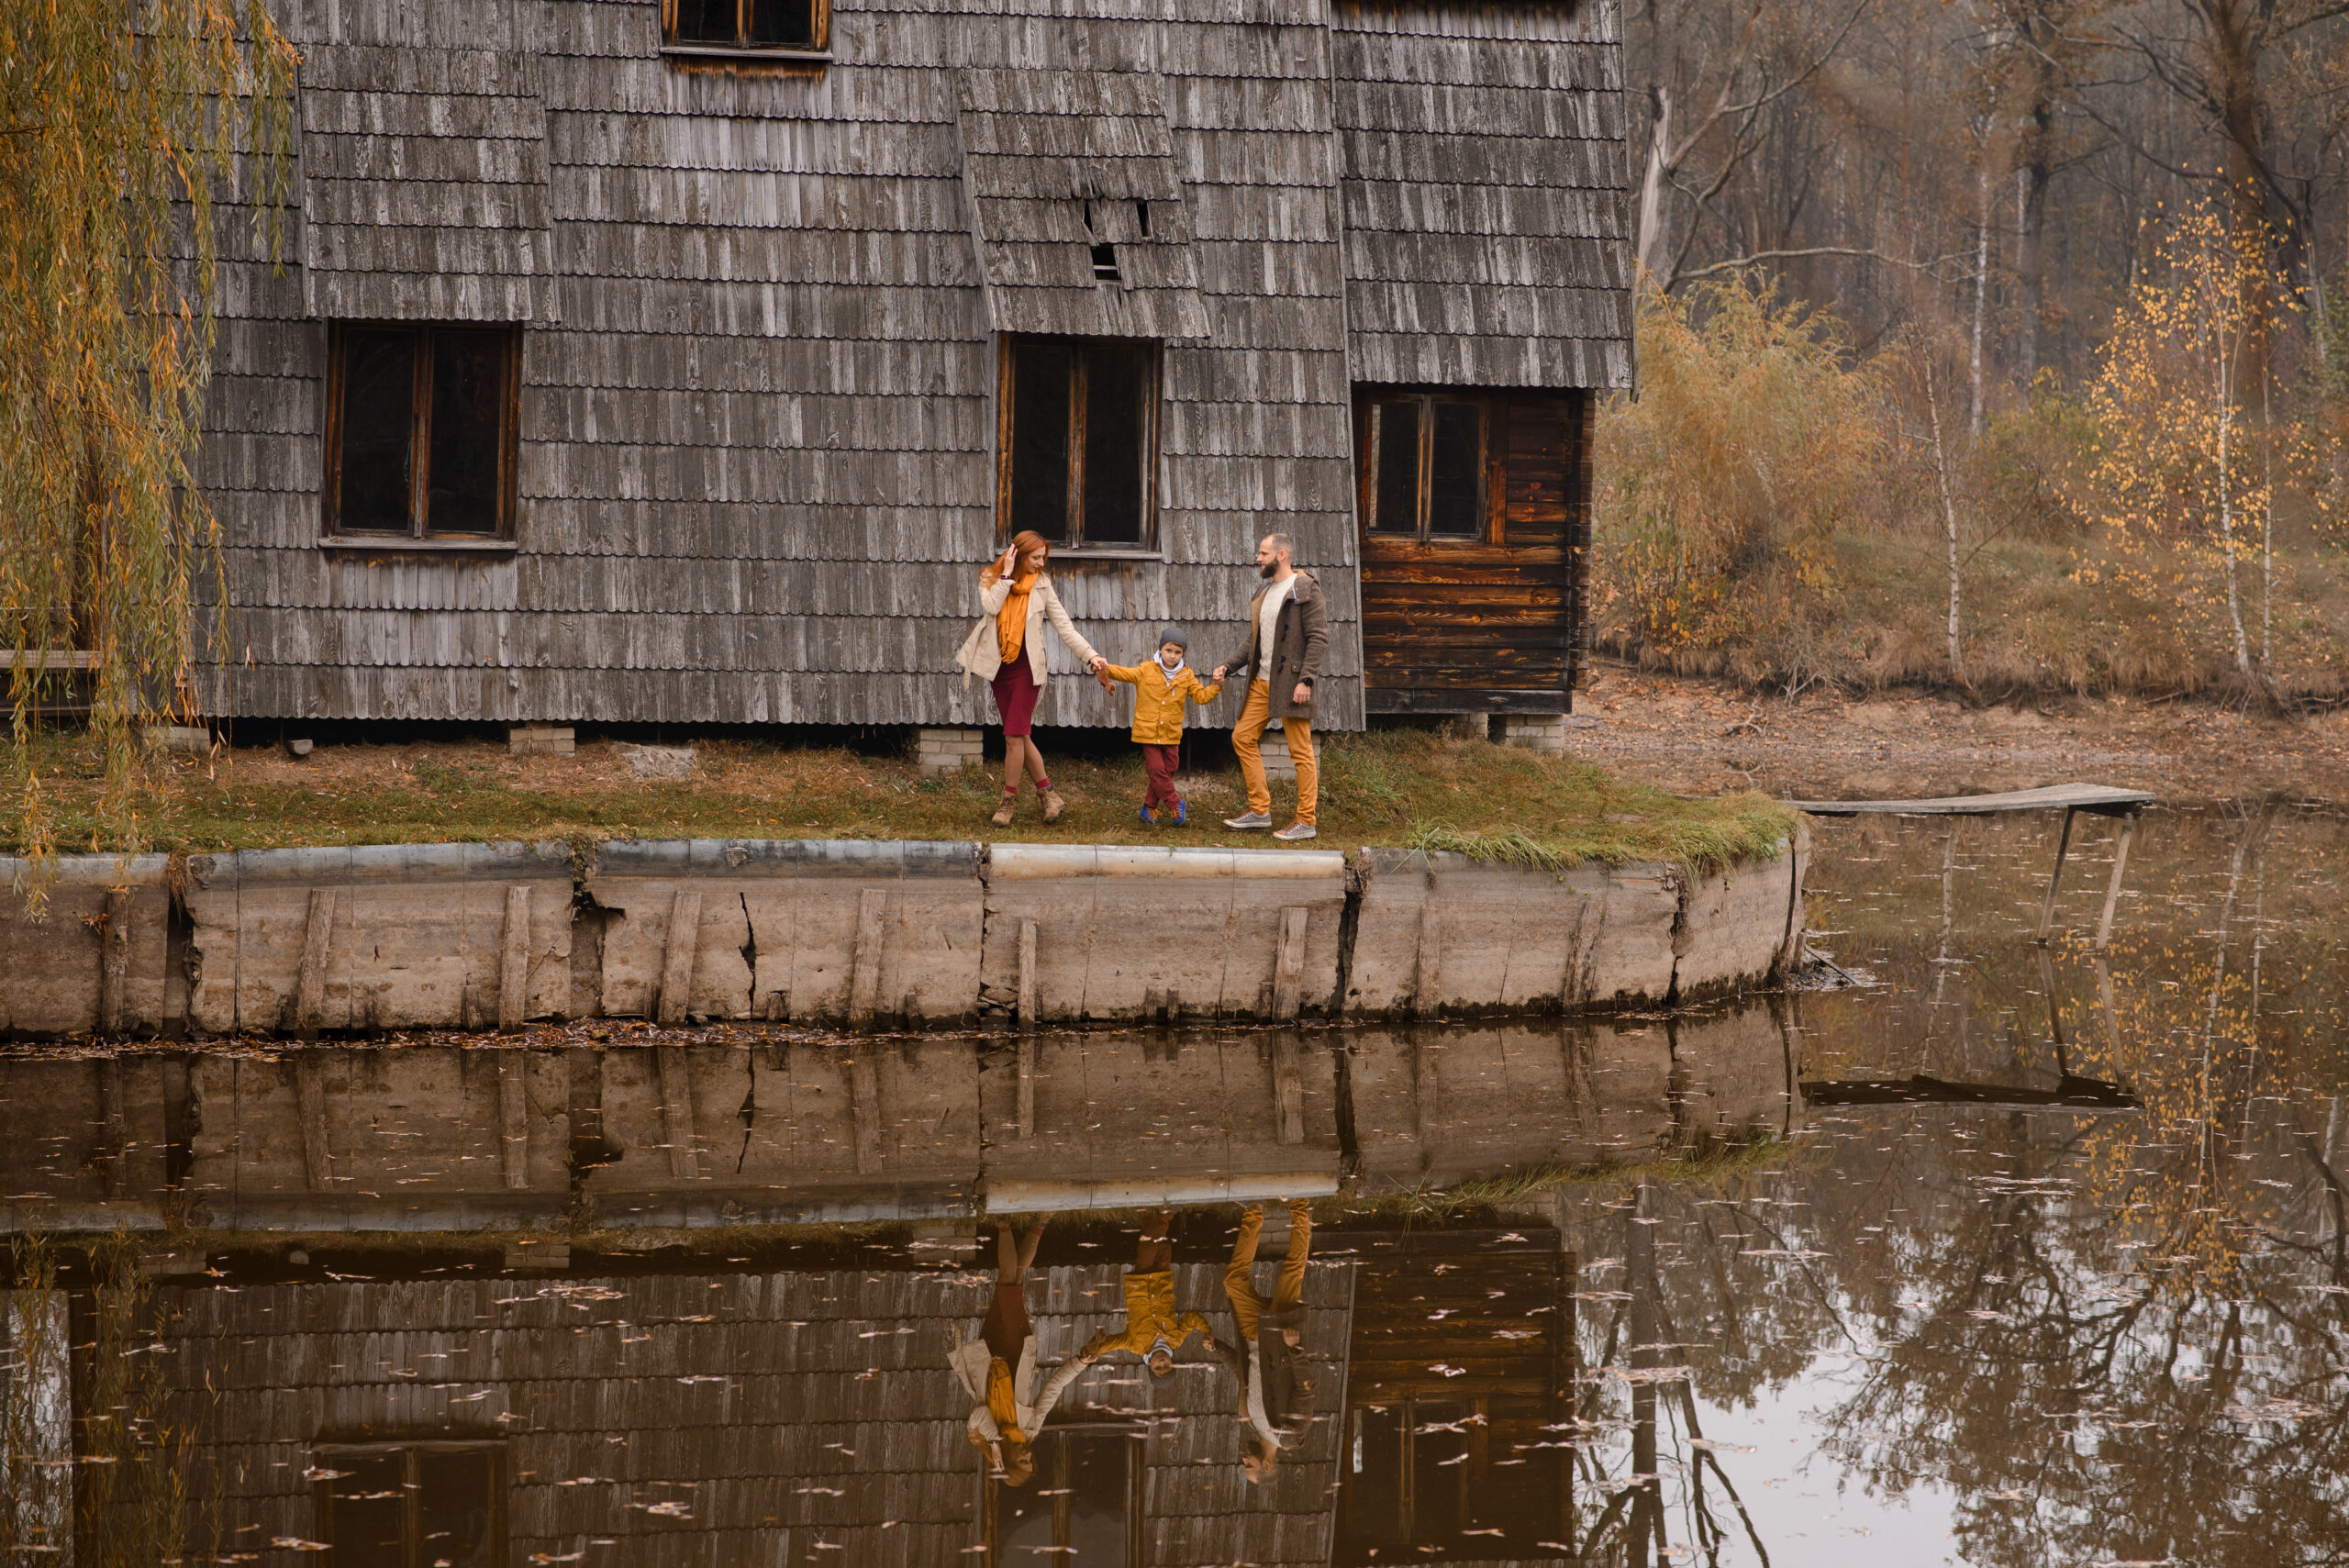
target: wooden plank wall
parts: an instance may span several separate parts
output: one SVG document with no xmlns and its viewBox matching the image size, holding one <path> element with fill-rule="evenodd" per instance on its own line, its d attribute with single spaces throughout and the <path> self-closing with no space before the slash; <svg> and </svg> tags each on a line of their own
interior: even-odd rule
<svg viewBox="0 0 2349 1568">
<path fill-rule="evenodd" d="M 502 1440 L 507 1446 L 509 1559 L 664 1565 L 818 1561 L 912 1566 L 955 1562 L 979 1539 L 976 1460 L 963 1433 L 970 1402 L 945 1362 L 951 1345 L 977 1332 L 991 1273 L 849 1271 L 565 1281 L 356 1282 L 160 1291 L 172 1387 L 206 1437 L 196 1465 L 218 1474 L 229 1540 L 316 1539 L 311 1485 L 302 1476 L 320 1439 L 422 1436 Z M 1173 1377 L 1157 1383 L 1130 1357 L 1100 1362 L 1077 1381 L 1064 1407 L 1158 1416 L 1145 1446 L 1143 1488 L 1151 1564 L 1328 1562 L 1353 1267 L 1328 1262 L 1308 1271 L 1306 1339 L 1322 1418 L 1265 1494 L 1244 1485 L 1233 1380 L 1193 1343 Z M 1119 1267 L 1108 1263 L 1049 1269 L 1029 1294 L 1043 1364 L 1055 1365 L 1123 1315 Z M 1219 1265 L 1179 1268 L 1177 1299 L 1230 1334 Z M 215 1475 L 198 1473 L 190 1491 L 206 1496 Z M 683 1516 L 651 1514 L 662 1503 L 683 1505 Z"/>
<path fill-rule="evenodd" d="M 1358 605 L 1349 496 L 1348 395 L 1329 29 L 1306 0 L 1070 6 L 1028 0 L 980 12 L 843 3 L 832 7 L 832 63 L 819 71 L 681 70 L 659 58 L 660 7 L 651 0 L 295 0 L 284 19 L 296 44 L 537 52 L 554 272 L 523 334 L 518 553 L 486 559 L 329 556 L 317 550 L 326 323 L 306 316 L 299 267 L 273 278 L 252 239 L 250 206 L 224 206 L 223 326 L 199 475 L 226 528 L 228 666 L 206 700 L 231 715 L 573 721 L 978 723 L 992 715 L 986 694 L 949 673 L 996 537 L 992 455 L 996 360 L 963 201 L 952 64 L 982 69 L 1068 67 L 1158 72 L 1211 336 L 1166 349 L 1159 529 L 1167 560 L 1059 570 L 1061 595 L 1104 653 L 1138 659 L 1170 618 L 1219 659 L 1251 598 L 1254 537 L 1286 528 L 1330 595 L 1332 628 L 1321 717 L 1337 728 L 1361 724 Z M 1047 723 L 1123 724 L 1125 696 L 1064 679 L 1044 699 Z M 395 86 L 367 96 L 366 114 L 411 115 Z M 390 290 L 405 312 L 434 308 L 420 286 Z M 1229 725 L 1243 695 L 1234 690 L 1207 721 Z"/>
</svg>

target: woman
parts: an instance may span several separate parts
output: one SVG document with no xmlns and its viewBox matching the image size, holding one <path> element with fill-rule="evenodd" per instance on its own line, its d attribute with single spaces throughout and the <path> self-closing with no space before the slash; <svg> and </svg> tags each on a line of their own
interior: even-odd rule
<svg viewBox="0 0 2349 1568">
<path fill-rule="evenodd" d="M 1003 796 L 991 822 L 998 828 L 1010 826 L 1022 773 L 1031 773 L 1049 824 L 1060 818 L 1067 804 L 1053 789 L 1031 734 L 1032 717 L 1046 679 L 1046 657 L 1041 637 L 1045 618 L 1090 672 L 1098 672 L 1108 662 L 1077 631 L 1043 573 L 1051 546 L 1033 531 L 1021 531 L 1000 558 L 989 562 L 980 575 L 983 615 L 958 652 L 957 662 L 968 679 L 974 674 L 989 682 L 1005 731 L 1006 750 Z"/>
<path fill-rule="evenodd" d="M 949 1362 L 976 1407 L 966 1423 L 966 1439 L 986 1457 L 990 1472 L 1014 1486 L 1024 1485 L 1034 1473 L 1033 1442 L 1069 1385 L 1097 1358 L 1089 1350 L 1066 1363 L 1037 1391 L 1035 1380 L 1038 1346 L 1025 1302 L 1025 1278 L 1033 1262 L 1044 1226 L 1041 1219 L 1017 1237 L 1008 1223 L 997 1222 L 998 1268 L 994 1296 L 977 1339 L 956 1346 Z"/>
</svg>

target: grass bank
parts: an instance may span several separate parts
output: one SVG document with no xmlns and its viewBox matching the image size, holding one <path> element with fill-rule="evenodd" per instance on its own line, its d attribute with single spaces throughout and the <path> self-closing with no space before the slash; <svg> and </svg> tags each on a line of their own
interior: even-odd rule
<svg viewBox="0 0 2349 1568">
<path fill-rule="evenodd" d="M 258 746 L 154 762 L 136 848 L 194 852 L 284 846 L 562 839 L 579 843 L 637 838 L 931 839 L 1267 847 L 1266 834 L 1225 830 L 1219 819 L 1245 807 L 1236 768 L 1208 764 L 1186 775 L 1192 825 L 1185 828 L 1143 827 L 1135 817 L 1144 780 L 1133 748 L 1097 757 L 1052 756 L 1053 779 L 1071 808 L 1048 827 L 1030 791 L 1008 830 L 988 825 L 1000 791 L 997 769 L 925 778 L 907 759 L 737 739 L 698 742 L 689 777 L 636 778 L 627 746 L 590 740 L 574 756 L 516 758 L 490 740 L 321 746 L 305 760 Z M 1791 811 L 1759 794 L 1688 800 L 1585 763 L 1420 729 L 1323 737 L 1319 848 L 1413 844 L 1536 864 L 1664 861 L 1707 872 L 1768 852 L 1794 829 Z M 87 742 L 62 735 L 39 741 L 32 755 L 59 851 L 119 851 L 99 811 L 104 761 Z M 0 849 L 23 852 L 22 824 L 11 817 Z M 22 799 L 24 758 L 11 755 L 12 799 Z M 1275 780 L 1275 813 L 1288 809 L 1294 786 Z"/>
</svg>

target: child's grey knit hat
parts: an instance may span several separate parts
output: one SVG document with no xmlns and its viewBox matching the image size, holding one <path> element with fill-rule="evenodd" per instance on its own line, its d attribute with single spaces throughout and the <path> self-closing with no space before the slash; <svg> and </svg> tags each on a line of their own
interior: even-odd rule
<svg viewBox="0 0 2349 1568">
<path fill-rule="evenodd" d="M 1173 625 L 1165 625 L 1159 630 L 1156 646 L 1163 647 L 1170 643 L 1174 645 L 1187 652 L 1187 640 L 1180 629 Z"/>
</svg>

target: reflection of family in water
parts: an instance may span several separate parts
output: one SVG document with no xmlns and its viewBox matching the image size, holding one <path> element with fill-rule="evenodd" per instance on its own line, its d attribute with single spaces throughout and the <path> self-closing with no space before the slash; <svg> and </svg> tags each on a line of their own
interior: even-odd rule
<svg viewBox="0 0 2349 1568">
<path fill-rule="evenodd" d="M 986 1455 L 989 1471 L 1012 1486 L 1025 1485 L 1034 1473 L 1033 1443 L 1069 1386 L 1097 1359 L 1121 1351 L 1137 1356 L 1157 1379 L 1173 1373 L 1175 1353 L 1195 1336 L 1233 1374 L 1235 1410 L 1244 1422 L 1241 1463 L 1248 1481 L 1261 1484 L 1276 1469 L 1282 1447 L 1307 1420 L 1314 1387 L 1303 1363 L 1303 1290 L 1312 1223 L 1307 1202 L 1291 1200 L 1288 1246 L 1270 1299 L 1258 1293 L 1252 1275 L 1264 1218 L 1261 1205 L 1247 1206 L 1222 1283 L 1237 1332 L 1220 1342 L 1199 1312 L 1177 1312 L 1170 1233 L 1174 1212 L 1163 1209 L 1141 1231 L 1133 1265 L 1124 1275 L 1125 1326 L 1120 1333 L 1100 1332 L 1038 1387 L 1037 1342 L 1026 1304 L 1026 1283 L 1045 1228 L 1041 1218 L 1018 1231 L 1008 1221 L 997 1224 L 997 1270 L 993 1299 L 976 1339 L 957 1346 L 949 1359 L 975 1406 L 968 1423 L 968 1440 Z"/>
</svg>

